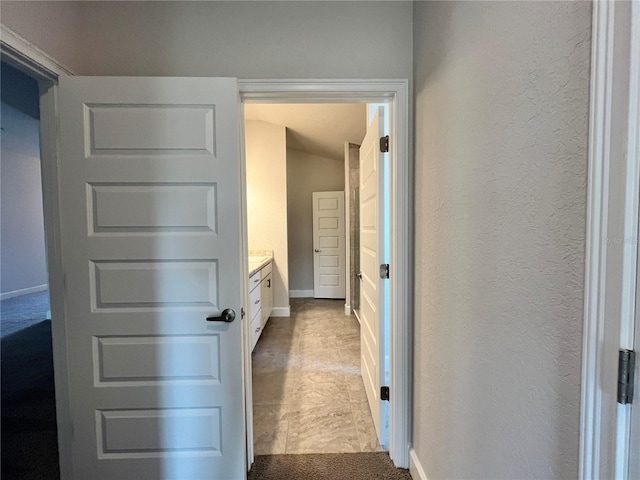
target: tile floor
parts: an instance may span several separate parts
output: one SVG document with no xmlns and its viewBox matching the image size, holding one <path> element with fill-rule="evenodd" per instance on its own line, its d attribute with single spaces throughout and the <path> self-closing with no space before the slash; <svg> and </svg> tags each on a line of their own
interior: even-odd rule
<svg viewBox="0 0 640 480">
<path fill-rule="evenodd" d="M 344 300 L 291 299 L 291 317 L 270 319 L 253 353 L 254 444 L 256 455 L 272 454 L 341 453 L 383 451 L 377 440 L 360 373 L 360 338 L 358 322 L 354 316 L 344 316 Z"/>
</svg>

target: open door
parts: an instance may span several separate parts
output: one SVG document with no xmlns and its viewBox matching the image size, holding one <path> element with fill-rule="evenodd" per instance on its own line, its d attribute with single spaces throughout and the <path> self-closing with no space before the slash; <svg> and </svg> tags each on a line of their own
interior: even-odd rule
<svg viewBox="0 0 640 480">
<path fill-rule="evenodd" d="M 73 77 L 60 79 L 59 101 L 61 224 L 65 285 L 68 383 L 72 428 L 72 470 L 75 479 L 241 479 L 246 477 L 243 381 L 241 219 L 238 89 L 236 79 Z"/>
<path fill-rule="evenodd" d="M 344 191 L 336 191 L 332 192 L 312 192 L 313 208 L 313 234 L 314 256 L 314 298 L 329 298 L 344 299 L 346 292 L 346 246 L 344 202 L 345 203 Z"/>
<path fill-rule="evenodd" d="M 361 283 L 360 296 L 360 322 L 361 370 L 367 396 L 379 441 L 383 445 L 384 410 L 381 404 L 381 388 L 385 379 L 384 323 L 385 301 L 383 280 L 381 273 L 381 266 L 384 262 L 384 179 L 383 156 L 380 149 L 380 138 L 384 136 L 383 110 L 379 106 L 368 128 L 360 149 L 360 276 Z"/>
</svg>

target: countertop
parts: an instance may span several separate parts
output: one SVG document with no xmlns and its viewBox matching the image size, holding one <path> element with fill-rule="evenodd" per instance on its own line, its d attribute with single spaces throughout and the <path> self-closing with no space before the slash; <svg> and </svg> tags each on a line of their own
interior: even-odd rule
<svg viewBox="0 0 640 480">
<path fill-rule="evenodd" d="M 273 261 L 273 255 L 263 255 L 259 256 L 249 255 L 249 276 L 251 276 L 269 263 Z"/>
</svg>

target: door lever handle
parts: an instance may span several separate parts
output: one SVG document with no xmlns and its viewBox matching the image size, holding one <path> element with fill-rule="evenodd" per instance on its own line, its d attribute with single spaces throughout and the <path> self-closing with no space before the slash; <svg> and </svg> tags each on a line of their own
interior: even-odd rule
<svg viewBox="0 0 640 480">
<path fill-rule="evenodd" d="M 236 316 L 234 310 L 230 309 L 226 309 L 222 311 L 221 316 L 217 317 L 212 315 L 206 317 L 207 322 L 208 321 L 220 321 L 224 322 L 229 323 L 234 321 Z"/>
<path fill-rule="evenodd" d="M 357 273 L 356 275 L 361 281 L 362 279 L 362 273 Z"/>
<path fill-rule="evenodd" d="M 315 249 L 313 250 L 317 253 L 321 252 L 321 250 L 319 249 Z"/>
</svg>

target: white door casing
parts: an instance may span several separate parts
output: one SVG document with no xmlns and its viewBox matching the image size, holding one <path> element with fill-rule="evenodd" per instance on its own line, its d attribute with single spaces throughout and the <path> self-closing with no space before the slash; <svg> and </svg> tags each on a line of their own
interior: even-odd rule
<svg viewBox="0 0 640 480">
<path fill-rule="evenodd" d="M 236 79 L 100 77 L 60 78 L 59 97 L 61 246 L 65 277 L 67 365 L 72 429 L 72 477 L 97 479 L 246 478 L 245 456 L 241 303 L 242 284 L 238 92 Z M 219 316 L 224 308 L 234 309 L 238 317 L 232 323 L 205 320 L 208 315 Z"/>
<path fill-rule="evenodd" d="M 344 191 L 334 192 L 312 192 L 313 210 L 313 236 L 314 258 L 314 298 L 345 298 L 346 284 L 346 265 Z"/>
<path fill-rule="evenodd" d="M 384 214 L 383 207 L 384 182 L 383 155 L 380 151 L 379 140 L 383 135 L 383 110 L 379 107 L 368 127 L 360 149 L 360 269 L 361 278 L 360 301 L 360 326 L 361 368 L 364 385 L 379 441 L 383 444 L 384 412 L 381 404 L 380 389 L 384 380 L 384 332 L 384 281 L 380 276 L 380 266 L 384 261 Z"/>
</svg>

